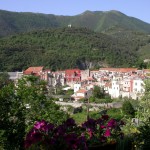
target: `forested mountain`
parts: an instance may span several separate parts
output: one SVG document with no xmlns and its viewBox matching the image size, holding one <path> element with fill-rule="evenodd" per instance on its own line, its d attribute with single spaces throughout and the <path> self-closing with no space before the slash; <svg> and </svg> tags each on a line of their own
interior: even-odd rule
<svg viewBox="0 0 150 150">
<path fill-rule="evenodd" d="M 81 14 L 73 16 L 58 16 L 50 14 L 30 13 L 12 12 L 1 10 L 0 11 L 0 37 L 22 32 L 27 32 L 39 29 L 55 28 L 58 27 L 67 27 L 69 23 L 70 24 L 74 27 L 84 27 L 100 32 L 108 32 L 106 31 L 112 28 L 117 27 L 116 29 L 120 28 L 129 29 L 131 30 L 143 32 L 150 33 L 150 24 L 144 22 L 138 19 L 131 17 L 127 16 L 124 14 L 120 12 L 116 11 L 108 11 L 104 12 L 100 11 L 87 11 Z"/>
<path fill-rule="evenodd" d="M 90 68 L 96 68 L 109 66 L 114 67 L 132 67 L 136 66 L 140 59 L 139 50 L 150 43 L 150 37 L 146 34 L 135 32 L 129 31 L 123 34 L 124 31 L 116 32 L 111 31 L 108 35 L 92 31 L 86 28 L 70 28 L 62 28 L 42 30 L 34 31 L 30 32 L 3 38 L 0 39 L 0 67 L 1 71 L 13 71 L 25 69 L 30 66 L 44 66 L 51 69 L 61 69 L 72 68 L 77 67 L 81 69 Z"/>
</svg>

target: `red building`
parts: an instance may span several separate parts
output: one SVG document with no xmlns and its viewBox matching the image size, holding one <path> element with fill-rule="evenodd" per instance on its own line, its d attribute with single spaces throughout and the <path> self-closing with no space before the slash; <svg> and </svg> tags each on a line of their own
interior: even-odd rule
<svg viewBox="0 0 150 150">
<path fill-rule="evenodd" d="M 65 70 L 65 76 L 66 82 L 72 82 L 81 81 L 81 70 L 79 69 L 67 69 L 69 70 Z"/>
</svg>

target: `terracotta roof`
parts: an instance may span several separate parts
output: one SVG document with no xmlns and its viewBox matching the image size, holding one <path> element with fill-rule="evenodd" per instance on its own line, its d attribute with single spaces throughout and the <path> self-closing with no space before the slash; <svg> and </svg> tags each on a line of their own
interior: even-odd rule
<svg viewBox="0 0 150 150">
<path fill-rule="evenodd" d="M 88 92 L 84 89 L 80 89 L 75 93 L 83 93 Z"/>
<path fill-rule="evenodd" d="M 139 70 L 136 68 L 100 68 L 100 72 L 102 70 L 108 71 L 121 72 L 127 72 Z"/>
<path fill-rule="evenodd" d="M 43 70 L 44 67 L 42 66 L 38 67 L 30 67 L 23 72 L 23 74 L 28 75 L 32 74 L 36 74 Z"/>
<path fill-rule="evenodd" d="M 91 81 L 95 80 L 91 77 L 88 77 L 87 80 L 93 80 Z"/>
<path fill-rule="evenodd" d="M 109 82 L 105 84 L 105 87 L 111 87 L 112 86 L 111 82 Z"/>
<path fill-rule="evenodd" d="M 77 72 L 81 72 L 81 70 L 79 69 L 68 69 L 64 71 L 68 73 L 73 73 L 77 71 Z"/>
</svg>

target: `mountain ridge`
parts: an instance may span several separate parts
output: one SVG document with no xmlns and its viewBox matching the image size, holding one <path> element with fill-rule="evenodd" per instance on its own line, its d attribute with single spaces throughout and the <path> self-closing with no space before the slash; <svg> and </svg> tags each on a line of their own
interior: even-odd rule
<svg viewBox="0 0 150 150">
<path fill-rule="evenodd" d="M 22 32 L 28 32 L 34 30 L 51 28 L 66 27 L 70 24 L 75 27 L 84 27 L 88 28 L 97 32 L 104 32 L 106 31 L 113 26 L 116 26 L 129 29 L 135 31 L 150 33 L 150 24 L 143 21 L 139 19 L 132 17 L 130 17 L 126 15 L 119 11 L 114 10 L 106 11 L 89 11 L 89 10 L 77 15 L 71 16 L 60 15 L 48 14 L 39 13 L 27 12 L 13 12 L 4 10 L 0 10 L 0 37 L 11 35 Z"/>
</svg>

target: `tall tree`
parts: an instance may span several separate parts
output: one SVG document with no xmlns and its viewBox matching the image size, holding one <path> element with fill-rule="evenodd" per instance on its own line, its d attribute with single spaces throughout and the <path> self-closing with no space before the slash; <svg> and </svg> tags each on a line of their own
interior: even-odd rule
<svg viewBox="0 0 150 150">
<path fill-rule="evenodd" d="M 104 89 L 98 86 L 95 86 L 93 92 L 93 97 L 96 98 L 104 98 L 105 94 L 104 93 Z"/>
<path fill-rule="evenodd" d="M 134 117 L 135 113 L 135 111 L 131 103 L 129 102 L 131 101 L 125 100 L 123 103 L 122 109 L 125 115 L 129 116 L 130 117 Z"/>
<path fill-rule="evenodd" d="M 4 87 L 0 90 L 0 149 L 4 149 L 8 150 L 13 149 L 23 149 L 23 144 L 25 133 L 25 120 L 24 107 L 21 100 L 16 94 L 15 88 L 13 84 L 11 84 Z"/>
</svg>

